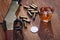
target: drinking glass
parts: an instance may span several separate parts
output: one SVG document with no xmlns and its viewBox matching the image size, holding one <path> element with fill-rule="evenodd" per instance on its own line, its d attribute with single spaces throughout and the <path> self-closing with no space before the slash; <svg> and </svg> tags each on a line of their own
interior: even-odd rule
<svg viewBox="0 0 60 40">
<path fill-rule="evenodd" d="M 52 9 L 54 8 L 48 7 L 41 7 L 40 10 L 40 17 L 41 21 L 45 22 L 49 22 L 50 21 L 54 10 Z"/>
</svg>

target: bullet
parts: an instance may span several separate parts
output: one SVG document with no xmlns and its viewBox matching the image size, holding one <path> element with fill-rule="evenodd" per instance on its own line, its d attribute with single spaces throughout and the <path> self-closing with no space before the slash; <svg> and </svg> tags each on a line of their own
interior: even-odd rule
<svg viewBox="0 0 60 40">
<path fill-rule="evenodd" d="M 32 21 L 28 20 L 24 20 L 24 18 L 22 22 L 25 24 L 23 25 L 26 30 L 27 28 L 27 23 L 31 24 L 29 23 Z"/>
<path fill-rule="evenodd" d="M 24 16 L 20 16 L 20 19 L 26 19 L 28 18 Z"/>
<path fill-rule="evenodd" d="M 35 20 L 36 14 L 35 12 L 32 18 L 32 20 Z"/>
<path fill-rule="evenodd" d="M 38 7 L 34 4 L 31 4 L 36 7 Z"/>
<path fill-rule="evenodd" d="M 33 5 L 30 5 L 31 8 L 36 9 L 37 9 L 37 7 Z"/>
<path fill-rule="evenodd" d="M 28 11 L 33 11 L 34 9 L 29 8 Z"/>
<path fill-rule="evenodd" d="M 36 10 L 32 11 L 30 12 L 32 13 L 38 13 L 38 11 L 34 11 Z"/>
<path fill-rule="evenodd" d="M 24 8 L 29 9 L 31 7 L 24 5 Z"/>
<path fill-rule="evenodd" d="M 30 23 L 32 21 L 28 20 L 23 20 L 27 23 Z"/>
<path fill-rule="evenodd" d="M 32 18 L 32 15 L 30 11 L 28 11 L 28 13 Z"/>
</svg>

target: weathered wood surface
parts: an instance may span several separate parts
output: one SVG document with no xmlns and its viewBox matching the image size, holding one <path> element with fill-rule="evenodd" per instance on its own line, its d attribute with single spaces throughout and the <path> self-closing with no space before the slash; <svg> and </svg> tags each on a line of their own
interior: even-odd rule
<svg viewBox="0 0 60 40">
<path fill-rule="evenodd" d="M 0 26 L 0 40 L 5 40 L 6 39 L 4 30 L 3 29 L 1 23 Z"/>
<path fill-rule="evenodd" d="M 27 29 L 23 29 L 24 36 L 24 40 L 40 40 L 40 38 L 38 34 L 39 33 L 32 33 L 30 30 L 30 29 L 32 26 L 36 26 L 39 27 L 39 20 L 40 22 L 39 17 L 37 14 L 37 17 L 35 21 L 33 22 L 32 20 L 31 23 L 27 25 Z M 24 9 L 22 5 L 21 8 L 19 9 L 21 9 L 18 16 L 24 16 L 28 18 L 27 20 L 31 20 L 28 16 L 26 11 Z M 37 19 L 38 19 L 38 20 L 37 21 Z"/>
<path fill-rule="evenodd" d="M 34 22 L 32 21 L 30 25 L 26 25 L 29 27 L 27 29 L 23 29 L 24 33 L 24 38 L 25 36 L 24 40 L 60 40 L 60 13 L 59 15 L 60 11 L 59 12 L 60 8 L 60 4 L 59 6 L 60 1 L 58 0 L 22 0 L 21 4 L 22 3 L 24 5 L 28 5 L 33 3 L 37 5 L 38 7 L 39 8 L 43 6 L 50 6 L 54 8 L 55 9 L 54 14 L 53 14 L 50 22 L 49 23 L 45 23 L 41 21 L 40 20 L 39 15 L 37 16 L 35 21 Z M 19 13 L 18 16 L 18 17 L 21 16 L 27 16 L 28 19 L 30 20 L 30 19 L 27 15 L 26 10 L 22 9 L 24 8 L 22 7 L 18 9 L 20 9 L 20 11 L 16 13 Z M 31 25 L 32 27 L 33 25 L 38 26 L 39 30 L 38 33 L 34 33 L 30 32 Z M 11 31 L 11 33 L 12 33 L 12 32 Z"/>
<path fill-rule="evenodd" d="M 13 40 L 13 31 L 11 30 L 7 30 L 7 40 Z"/>
<path fill-rule="evenodd" d="M 36 20 L 34 22 L 32 21 L 30 25 L 28 25 L 28 29 L 25 29 L 23 30 L 24 31 L 25 40 L 60 40 L 60 32 L 59 31 L 60 30 L 60 25 L 59 24 L 60 24 L 59 17 L 58 15 L 60 14 L 57 12 L 57 9 L 58 7 L 56 7 L 54 6 L 55 5 L 53 1 L 47 1 L 47 0 L 45 1 L 45 0 L 22 0 L 22 3 L 23 5 L 28 5 L 34 3 L 35 4 L 38 6 L 38 8 L 44 7 L 43 6 L 51 6 L 51 7 L 56 8 L 56 9 L 53 15 L 52 15 L 51 21 L 49 23 L 44 23 L 40 21 L 40 19 L 39 16 L 36 17 Z M 28 19 L 30 20 L 29 17 L 27 15 L 26 11 L 23 9 L 23 7 L 20 8 L 20 11 L 18 16 L 27 16 Z M 34 34 L 34 33 L 30 32 L 30 28 L 35 25 L 35 26 L 38 26 L 39 27 L 39 30 L 38 33 L 36 33 Z M 56 0 L 55 1 L 56 1 Z M 49 3 L 48 2 L 49 2 Z M 52 3 L 51 2 L 52 2 Z M 50 4 L 51 3 L 51 4 Z M 52 4 L 53 3 L 53 4 Z M 54 5 L 53 4 L 54 4 Z M 57 4 L 56 5 L 57 5 Z"/>
<path fill-rule="evenodd" d="M 6 16 L 12 2 L 12 0 L 0 0 L 0 22 L 3 22 L 3 17 L 5 18 L 6 15 Z M 2 17 L 2 16 L 4 16 Z"/>
</svg>

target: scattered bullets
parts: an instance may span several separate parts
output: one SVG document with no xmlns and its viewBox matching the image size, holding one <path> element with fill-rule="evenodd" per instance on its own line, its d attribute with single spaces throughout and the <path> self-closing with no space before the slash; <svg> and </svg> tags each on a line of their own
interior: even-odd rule
<svg viewBox="0 0 60 40">
<path fill-rule="evenodd" d="M 32 5 L 26 6 L 23 7 L 27 9 L 27 13 L 28 13 L 31 18 L 32 16 L 32 20 L 35 20 L 36 14 L 40 13 L 39 12 L 37 9 L 38 7 L 34 4 L 30 4 Z"/>
</svg>

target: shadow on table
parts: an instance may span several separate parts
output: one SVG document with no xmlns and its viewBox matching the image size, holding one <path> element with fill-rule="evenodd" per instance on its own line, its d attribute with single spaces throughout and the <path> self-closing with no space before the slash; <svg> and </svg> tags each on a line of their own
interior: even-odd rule
<svg viewBox="0 0 60 40">
<path fill-rule="evenodd" d="M 41 40 L 54 40 L 54 36 L 51 25 L 51 21 L 50 21 L 47 23 L 41 21 L 40 24 L 38 35 L 40 36 Z"/>
</svg>

